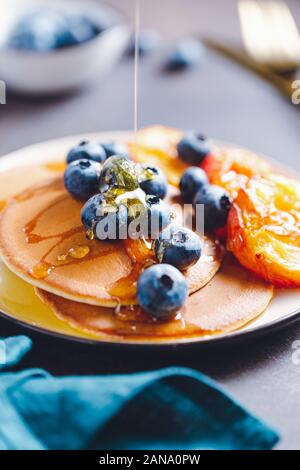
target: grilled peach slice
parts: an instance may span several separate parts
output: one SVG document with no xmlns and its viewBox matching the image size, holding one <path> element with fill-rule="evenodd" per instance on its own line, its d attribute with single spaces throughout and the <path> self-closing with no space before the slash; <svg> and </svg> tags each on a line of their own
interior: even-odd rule
<svg viewBox="0 0 300 470">
<path fill-rule="evenodd" d="M 174 186 L 178 187 L 181 176 L 188 166 L 178 158 L 176 146 L 183 134 L 182 131 L 161 126 L 153 126 L 141 130 L 132 138 L 128 144 L 130 152 L 134 160 L 141 163 L 145 163 L 159 167 L 165 174 L 168 180 L 168 182 Z"/>
<path fill-rule="evenodd" d="M 245 187 L 240 190 L 230 212 L 228 220 L 228 232 L 227 247 L 232 252 L 242 265 L 273 284 L 280 287 L 300 287 L 300 182 L 281 176 L 272 174 L 268 176 L 251 178 Z"/>
<path fill-rule="evenodd" d="M 248 150 L 238 148 L 220 147 L 215 146 L 211 155 L 207 156 L 201 166 L 207 174 L 211 184 L 215 184 L 223 187 L 234 198 L 237 196 L 239 189 L 245 185 L 252 176 L 258 175 L 262 175 L 270 171 L 270 165 L 260 157 L 254 153 Z"/>
</svg>

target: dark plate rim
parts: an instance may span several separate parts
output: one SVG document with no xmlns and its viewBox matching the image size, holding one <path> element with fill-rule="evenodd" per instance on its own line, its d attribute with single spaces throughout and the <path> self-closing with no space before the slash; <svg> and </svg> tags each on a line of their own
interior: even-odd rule
<svg viewBox="0 0 300 470">
<path fill-rule="evenodd" d="M 255 338 L 281 329 L 300 320 L 300 309 L 283 316 L 265 325 L 257 326 L 252 329 L 248 330 L 241 329 L 230 333 L 202 338 L 196 338 L 173 342 L 159 342 L 125 341 L 114 341 L 102 339 L 91 339 L 78 336 L 69 335 L 34 325 L 16 318 L 0 310 L 0 316 L 27 329 L 53 337 L 57 339 L 67 340 L 73 343 L 79 343 L 83 345 L 87 345 L 97 347 L 108 347 L 137 349 L 161 349 L 165 350 L 172 349 L 184 349 L 196 347 L 198 348 L 212 346 L 224 346 L 233 343 L 239 342 L 243 340 Z"/>
</svg>

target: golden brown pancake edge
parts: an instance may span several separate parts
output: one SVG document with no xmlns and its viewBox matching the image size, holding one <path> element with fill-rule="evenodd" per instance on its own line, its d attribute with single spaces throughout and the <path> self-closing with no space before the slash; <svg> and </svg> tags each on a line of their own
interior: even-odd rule
<svg viewBox="0 0 300 470">
<path fill-rule="evenodd" d="M 73 302 L 59 297 L 47 292 L 37 289 L 37 294 L 45 303 L 49 305 L 59 318 L 69 323 L 72 327 L 94 335 L 99 338 L 112 341 L 147 342 L 181 341 L 219 334 L 231 332 L 240 328 L 253 320 L 265 311 L 273 297 L 273 287 L 261 281 L 241 267 L 231 256 L 227 256 L 221 269 L 205 287 L 190 296 L 182 310 L 174 319 L 162 322 L 152 320 L 138 307 L 117 311 Z"/>
</svg>

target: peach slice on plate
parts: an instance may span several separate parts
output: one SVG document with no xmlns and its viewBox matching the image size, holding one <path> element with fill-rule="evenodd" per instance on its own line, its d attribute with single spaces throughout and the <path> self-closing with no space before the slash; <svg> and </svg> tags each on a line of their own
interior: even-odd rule
<svg viewBox="0 0 300 470">
<path fill-rule="evenodd" d="M 270 166 L 264 159 L 253 152 L 245 149 L 215 146 L 212 153 L 206 157 L 201 166 L 207 174 L 211 184 L 215 184 L 220 186 L 227 190 L 234 199 L 237 196 L 239 189 L 245 185 L 252 176 L 258 175 L 262 175 L 270 171 Z"/>
<path fill-rule="evenodd" d="M 241 189 L 230 211 L 228 222 L 228 236 L 227 247 L 232 252 L 242 265 L 276 286 L 283 287 L 300 287 L 300 182 L 278 175 L 272 174 L 268 176 L 250 178 L 245 188 Z"/>
</svg>

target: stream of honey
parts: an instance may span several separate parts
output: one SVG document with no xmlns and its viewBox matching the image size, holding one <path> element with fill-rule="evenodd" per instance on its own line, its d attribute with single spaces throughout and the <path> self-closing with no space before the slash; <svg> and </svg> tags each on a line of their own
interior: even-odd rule
<svg viewBox="0 0 300 470">
<path fill-rule="evenodd" d="M 138 127 L 138 113 L 139 91 L 139 47 L 140 25 L 140 0 L 136 0 L 135 7 L 135 45 L 134 68 L 134 129 L 135 135 L 137 135 Z"/>
</svg>

